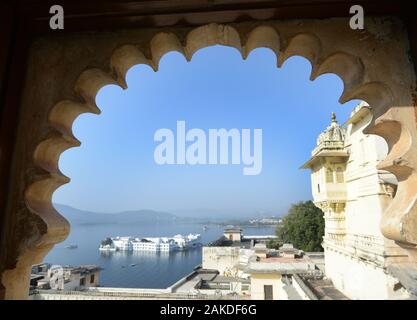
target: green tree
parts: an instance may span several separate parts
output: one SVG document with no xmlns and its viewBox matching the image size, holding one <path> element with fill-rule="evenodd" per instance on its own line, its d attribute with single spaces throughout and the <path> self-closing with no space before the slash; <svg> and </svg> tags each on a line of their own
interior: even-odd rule
<svg viewBox="0 0 417 320">
<path fill-rule="evenodd" d="M 106 245 L 111 245 L 113 242 L 111 238 L 107 237 L 107 238 L 101 241 L 101 245 L 105 246 Z"/>
<path fill-rule="evenodd" d="M 316 251 L 323 251 L 321 244 L 324 233 L 324 222 L 323 213 L 320 209 L 316 207 L 312 201 L 301 201 L 290 208 L 286 217 L 284 217 L 282 225 L 276 228 L 276 234 L 279 240 L 285 243 L 292 243 L 297 248 L 307 252 Z"/>
</svg>

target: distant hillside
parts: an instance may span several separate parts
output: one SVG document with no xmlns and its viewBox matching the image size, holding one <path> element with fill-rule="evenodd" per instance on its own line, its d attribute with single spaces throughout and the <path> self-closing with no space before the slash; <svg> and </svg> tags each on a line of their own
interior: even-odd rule
<svg viewBox="0 0 417 320">
<path fill-rule="evenodd" d="M 170 213 L 153 211 L 154 210 L 147 210 L 127 211 L 116 213 L 100 213 L 81 210 L 66 205 L 54 204 L 55 209 L 62 214 L 71 224 L 76 225 L 110 224 L 115 224 L 113 223 L 122 224 L 147 223 L 170 222 L 176 221 L 178 218 L 174 215 Z"/>
</svg>

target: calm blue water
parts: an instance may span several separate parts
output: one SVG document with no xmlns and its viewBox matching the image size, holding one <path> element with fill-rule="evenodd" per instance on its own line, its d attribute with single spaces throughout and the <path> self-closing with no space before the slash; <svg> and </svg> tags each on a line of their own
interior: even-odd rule
<svg viewBox="0 0 417 320">
<path fill-rule="evenodd" d="M 136 236 L 140 237 L 171 236 L 178 234 L 201 233 L 203 245 L 221 236 L 224 228 L 223 226 L 210 225 L 208 231 L 203 231 L 201 224 L 185 223 L 165 223 L 163 224 L 135 225 L 121 224 L 85 226 L 72 226 L 71 232 L 66 241 L 55 246 L 53 250 L 45 257 L 44 261 L 53 264 L 68 265 L 95 264 L 103 268 L 100 277 L 100 285 L 104 287 L 117 287 L 166 288 L 192 271 L 195 266 L 201 264 L 202 248 L 197 248 L 182 252 L 173 252 L 169 254 L 161 254 L 138 252 L 99 252 L 98 247 L 101 240 L 110 236 Z M 243 228 L 243 233 L 249 235 L 274 234 L 274 227 Z M 68 249 L 64 247 L 71 244 L 78 244 L 78 249 Z M 132 268 L 130 264 L 137 264 Z"/>
</svg>

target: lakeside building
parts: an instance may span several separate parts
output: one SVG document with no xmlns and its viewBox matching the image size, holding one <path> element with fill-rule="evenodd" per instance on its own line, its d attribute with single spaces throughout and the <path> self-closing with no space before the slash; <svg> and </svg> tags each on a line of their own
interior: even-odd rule
<svg viewBox="0 0 417 320">
<path fill-rule="evenodd" d="M 322 268 L 324 258 L 323 253 L 305 253 L 301 250 L 294 248 L 292 244 L 285 244 L 278 249 L 267 249 L 266 241 L 275 238 L 261 237 L 243 236 L 238 228 L 226 228 L 224 236 L 203 247 L 202 271 L 209 272 L 217 272 L 223 281 L 228 280 L 235 283 L 240 281 L 241 285 L 234 285 L 236 294 L 246 296 L 251 299 L 295 300 L 340 299 L 346 299 L 346 297 L 332 285 L 331 281 L 324 279 Z M 245 282 L 246 292 L 242 289 Z"/>
<path fill-rule="evenodd" d="M 229 227 L 224 230 L 224 237 L 228 240 L 235 242 L 241 242 L 242 238 L 242 229 L 240 228 Z"/>
<path fill-rule="evenodd" d="M 172 237 L 150 237 L 146 238 L 122 237 L 114 237 L 103 240 L 99 248 L 102 251 L 134 251 L 157 252 L 161 252 L 168 253 L 172 251 L 185 250 L 198 246 L 202 243 L 199 242 L 201 238 L 200 234 L 190 234 L 185 236 L 178 234 Z"/>
<path fill-rule="evenodd" d="M 101 268 L 95 265 L 83 265 L 75 267 L 71 266 L 65 266 L 53 265 L 45 263 L 32 266 L 30 285 L 30 290 L 57 290 L 61 291 L 82 290 L 87 288 L 100 286 L 99 285 L 100 274 Z"/>
<path fill-rule="evenodd" d="M 50 266 L 34 266 L 33 277 L 50 275 L 44 279 L 37 279 L 38 285 L 31 288 L 30 299 L 41 300 L 134 299 L 218 299 L 233 300 L 266 299 L 282 300 L 293 299 L 306 299 L 315 300 L 320 298 L 314 287 L 319 288 L 328 293 L 332 287 L 326 283 L 317 283 L 309 282 L 308 278 L 317 281 L 322 278 L 322 272 L 316 267 L 316 262 L 302 251 L 295 248 L 289 244 L 284 245 L 278 250 L 267 248 L 265 243 L 269 236 L 245 236 L 236 232 L 237 228 L 228 228 L 223 236 L 203 248 L 203 256 L 202 265 L 197 267 L 189 274 L 165 289 L 150 289 L 108 288 L 98 287 L 98 274 L 95 279 L 96 283 L 92 284 L 87 272 L 78 272 L 78 270 L 85 270 L 85 266 L 71 269 L 71 277 L 66 276 L 67 280 L 63 283 L 53 277 L 52 273 L 59 274 L 59 272 L 45 272 Z M 231 231 L 234 235 L 232 241 L 227 236 Z M 320 253 L 315 253 L 315 260 L 319 261 Z M 81 280 L 77 275 L 83 275 L 85 280 Z M 322 293 L 321 298 L 329 297 Z M 57 277 L 61 280 L 66 277 Z M 132 239 L 128 236 L 125 240 Z"/>
<path fill-rule="evenodd" d="M 276 218 L 270 217 L 272 218 L 268 218 L 254 219 L 249 220 L 249 224 L 254 225 L 275 225 L 283 223 L 281 218 Z"/>
<path fill-rule="evenodd" d="M 314 262 L 307 256 L 301 253 L 289 255 L 288 250 L 289 243 L 286 248 L 277 254 L 273 255 L 268 254 L 266 250 L 255 250 L 256 259 L 252 259 L 248 264 L 245 272 L 250 275 L 251 287 L 251 299 L 258 300 L 278 300 L 301 299 L 306 293 L 302 292 L 302 294 L 297 293 L 297 289 L 292 284 L 292 277 L 297 274 L 307 273 L 316 269 Z M 294 249 L 294 252 L 299 250 Z"/>
<path fill-rule="evenodd" d="M 311 185 L 315 205 L 324 212 L 325 226 L 325 233 L 322 244 L 325 252 L 325 272 L 336 288 L 352 299 L 395 299 L 408 298 L 412 293 L 417 294 L 412 273 L 395 269 L 391 264 L 406 261 L 407 257 L 403 249 L 382 235 L 380 227 L 382 212 L 388 207 L 396 193 L 397 181 L 394 175 L 386 171 L 379 170 L 377 166 L 387 156 L 387 144 L 381 137 L 363 133 L 364 128 L 370 123 L 372 116 L 367 104 L 361 103 L 352 111 L 350 119 L 342 126 L 336 120 L 336 115 L 332 114 L 331 124 L 317 137 L 317 145 L 312 152 L 312 157 L 301 168 L 311 169 Z"/>
<path fill-rule="evenodd" d="M 116 300 L 168 299 L 188 300 L 193 299 L 226 300 L 271 299 L 277 300 L 298 299 L 317 299 L 316 295 L 307 288 L 299 276 L 295 281 L 295 269 L 304 273 L 314 267 L 314 263 L 307 257 L 294 256 L 293 261 L 288 257 L 281 257 L 278 250 L 268 250 L 267 256 L 263 256 L 265 244 L 255 244 L 247 258 L 240 261 L 243 274 L 234 274 L 228 273 L 220 274 L 219 270 L 213 269 L 205 269 L 201 266 L 196 267 L 192 272 L 165 289 L 123 288 L 108 288 L 88 286 L 67 286 L 62 289 L 39 286 L 30 291 L 30 300 L 105 300 L 109 299 Z M 294 252 L 300 253 L 302 252 L 294 248 Z M 296 286 L 297 280 L 301 285 Z"/>
<path fill-rule="evenodd" d="M 202 260 L 202 265 L 203 269 L 209 269 L 217 270 L 220 275 L 233 275 L 242 277 L 242 269 L 235 268 L 235 266 L 244 266 L 248 261 L 250 256 L 254 254 L 254 246 L 257 244 L 264 244 L 270 240 L 276 239 L 276 235 L 265 235 L 261 236 L 257 235 L 242 235 L 242 228 L 230 227 L 226 227 L 222 236 L 216 240 L 204 246 L 203 245 Z"/>
</svg>

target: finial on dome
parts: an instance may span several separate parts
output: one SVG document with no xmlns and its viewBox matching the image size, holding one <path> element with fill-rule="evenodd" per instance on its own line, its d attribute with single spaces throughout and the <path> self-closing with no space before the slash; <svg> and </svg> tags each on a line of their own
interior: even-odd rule
<svg viewBox="0 0 417 320">
<path fill-rule="evenodd" d="M 331 125 L 327 126 L 326 130 L 322 132 L 319 136 L 317 140 L 317 144 L 318 146 L 325 142 L 329 142 L 333 143 L 344 142 L 346 130 L 343 126 L 339 125 L 336 119 L 336 115 L 333 111 L 331 114 Z"/>
</svg>

